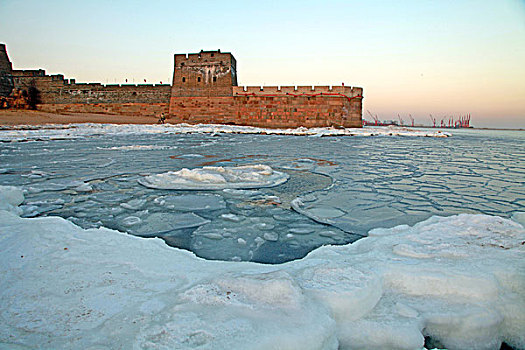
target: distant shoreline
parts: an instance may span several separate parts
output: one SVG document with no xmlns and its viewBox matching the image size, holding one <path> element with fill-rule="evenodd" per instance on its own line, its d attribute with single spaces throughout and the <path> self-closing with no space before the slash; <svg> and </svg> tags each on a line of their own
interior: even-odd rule
<svg viewBox="0 0 525 350">
<path fill-rule="evenodd" d="M 157 124 L 159 118 L 150 116 L 136 116 L 105 114 L 79 113 L 63 114 L 58 114 L 33 110 L 21 110 L 8 109 L 4 110 L 0 110 L 0 125 L 32 125 L 55 124 L 68 124 L 85 123 L 108 124 Z M 433 127 L 431 126 L 409 126 L 403 125 L 398 127 L 421 129 L 434 129 L 444 131 L 462 130 L 461 129 Z M 474 127 L 469 129 L 484 130 L 521 131 L 525 131 L 525 128 L 498 128 Z M 169 117 L 166 122 L 170 122 Z"/>
</svg>

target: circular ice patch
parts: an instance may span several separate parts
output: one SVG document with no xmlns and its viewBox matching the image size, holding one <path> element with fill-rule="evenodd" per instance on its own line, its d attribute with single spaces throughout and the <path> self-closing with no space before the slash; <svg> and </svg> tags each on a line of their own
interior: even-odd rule
<svg viewBox="0 0 525 350">
<path fill-rule="evenodd" d="M 188 169 L 184 168 L 178 171 L 146 176 L 138 181 L 140 184 L 149 188 L 183 190 L 211 190 L 252 188 L 271 187 L 279 185 L 287 181 L 289 177 L 286 173 L 275 171 L 270 166 L 258 164 L 234 167 L 207 167 L 192 169 Z"/>
</svg>

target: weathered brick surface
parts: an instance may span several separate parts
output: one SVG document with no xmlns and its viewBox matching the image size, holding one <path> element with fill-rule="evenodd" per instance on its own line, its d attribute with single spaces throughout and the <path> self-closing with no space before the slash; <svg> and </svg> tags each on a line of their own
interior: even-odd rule
<svg viewBox="0 0 525 350">
<path fill-rule="evenodd" d="M 171 86 L 167 84 L 161 85 L 154 85 L 144 84 L 136 85 L 132 84 L 126 85 L 103 85 L 99 83 L 78 84 L 71 80 L 64 79 L 64 75 L 46 75 L 44 70 L 23 71 L 15 70 L 13 73 L 15 87 L 23 90 L 33 86 L 37 88 L 40 93 L 40 102 L 43 104 L 67 104 L 82 103 L 86 104 L 109 103 L 168 103 L 169 101 Z"/>
<path fill-rule="evenodd" d="M 39 93 L 40 101 L 38 108 L 44 111 L 60 113 L 101 113 L 126 115 L 159 116 L 163 113 L 168 114 L 170 122 L 235 124 L 279 128 L 297 127 L 301 126 L 312 127 L 340 126 L 347 127 L 360 127 L 362 123 L 362 88 L 341 86 L 299 86 L 237 87 L 236 61 L 232 54 L 218 51 L 203 51 L 193 54 L 178 54 L 174 56 L 173 85 L 103 85 L 98 83 L 78 84 L 72 79 L 68 80 L 62 75 L 46 75 L 44 70 L 14 70 L 12 74 L 15 88 L 26 89 L 36 87 Z M 0 68 L 6 63 L 0 62 Z M 0 61 L 2 57 L 0 46 Z"/>
<path fill-rule="evenodd" d="M 140 116 L 144 116 L 159 117 L 162 113 L 167 114 L 168 110 L 168 103 L 98 103 L 92 104 L 79 103 L 75 104 L 41 104 L 37 106 L 40 111 L 62 114 L 75 113 L 85 113 L 108 114 L 117 115 Z"/>
<path fill-rule="evenodd" d="M 5 97 L 9 96 L 14 86 L 12 76 L 12 65 L 7 54 L 5 44 L 0 44 L 0 95 Z"/>
<path fill-rule="evenodd" d="M 201 97 L 222 96 L 232 96 L 232 87 L 237 85 L 236 65 L 236 61 L 231 53 L 223 53 L 219 51 L 201 51 L 200 53 L 188 54 L 176 54 L 174 57 L 174 69 L 171 96 L 197 96 Z"/>
<path fill-rule="evenodd" d="M 286 128 L 303 126 L 308 127 L 325 127 L 332 126 L 361 127 L 361 98 L 349 99 L 343 96 L 317 96 L 313 97 L 301 96 L 285 96 L 269 96 L 199 97 L 172 97 L 170 101 L 170 122 L 201 123 L 212 123 L 246 125 L 275 128 Z"/>
<path fill-rule="evenodd" d="M 332 126 L 361 127 L 362 96 L 363 90 L 359 88 L 322 86 L 318 87 L 307 86 L 237 87 L 236 62 L 232 54 L 218 51 L 202 51 L 197 54 L 175 55 L 173 82 L 169 112 L 170 122 L 235 124 L 277 128 L 282 127 L 319 127 Z"/>
</svg>

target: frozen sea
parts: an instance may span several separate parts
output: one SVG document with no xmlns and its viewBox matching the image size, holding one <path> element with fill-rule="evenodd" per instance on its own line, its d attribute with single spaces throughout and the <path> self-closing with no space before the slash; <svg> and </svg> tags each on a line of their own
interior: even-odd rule
<svg viewBox="0 0 525 350">
<path fill-rule="evenodd" d="M 0 346 L 59 348 L 222 348 L 343 349 L 366 348 L 419 349 L 427 347 L 498 349 L 503 342 L 515 348 L 525 348 L 525 272 L 524 258 L 525 164 L 525 132 L 465 129 L 448 131 L 375 128 L 356 130 L 290 130 L 279 132 L 228 127 L 71 125 L 65 126 L 3 128 L 0 132 L 0 205 L 0 219 L 2 275 Z"/>
<path fill-rule="evenodd" d="M 457 130 L 452 138 L 379 135 L 368 137 L 345 136 L 339 137 L 211 133 L 170 134 L 169 129 L 122 130 L 109 127 L 75 128 L 52 130 L 57 134 L 50 140 L 35 135 L 38 130 L 18 130 L 19 141 L 0 143 L 0 185 L 14 185 L 24 189 L 26 199 L 22 207 L 22 217 L 61 216 L 84 228 L 105 227 L 144 237 L 160 237 L 172 246 L 187 249 L 206 259 L 233 260 L 279 263 L 300 258 L 321 245 L 351 243 L 373 228 L 415 224 L 434 215 L 447 216 L 463 213 L 477 213 L 507 217 L 525 207 L 525 133 L 517 131 Z M 201 190 L 169 189 L 154 189 L 141 186 L 146 176 L 181 170 L 208 167 L 233 167 L 262 164 L 289 176 L 288 181 L 274 187 L 249 186 L 245 188 L 205 188 Z M 11 140 L 16 131 L 5 130 L 3 140 Z"/>
</svg>

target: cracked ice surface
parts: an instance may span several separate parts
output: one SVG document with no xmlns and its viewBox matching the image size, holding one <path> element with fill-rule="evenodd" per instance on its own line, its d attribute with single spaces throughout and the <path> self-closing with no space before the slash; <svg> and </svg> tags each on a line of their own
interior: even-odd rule
<svg viewBox="0 0 525 350">
<path fill-rule="evenodd" d="M 0 187 L 0 206 L 11 211 L 0 210 L 0 348 L 89 348 L 260 349 L 286 348 L 299 349 L 422 349 L 425 336 L 449 349 L 499 349 L 502 341 L 516 348 L 525 348 L 525 271 L 524 256 L 525 229 L 517 222 L 493 216 L 464 214 L 447 217 L 434 217 L 413 226 L 403 225 L 388 229 L 372 229 L 369 236 L 349 245 L 322 247 L 310 253 L 306 258 L 280 265 L 266 265 L 243 262 L 223 262 L 203 260 L 186 251 L 168 247 L 161 240 L 136 237 L 105 228 L 83 229 L 59 217 L 21 218 L 12 211 L 24 198 L 20 191 L 11 187 Z"/>
<path fill-rule="evenodd" d="M 0 143 L 0 185 L 15 185 L 24 188 L 26 199 L 18 209 L 23 217 L 60 216 L 84 228 L 106 227 L 128 233 L 161 238 L 170 245 L 196 251 L 202 257 L 227 260 L 250 259 L 258 262 L 279 263 L 300 258 L 321 245 L 351 243 L 376 227 L 392 227 L 402 224 L 413 225 L 434 215 L 448 216 L 463 213 L 487 214 L 508 217 L 525 208 L 525 154 L 523 150 L 524 134 L 519 132 L 468 130 L 453 130 L 454 136 L 445 138 L 388 136 L 382 137 L 357 137 L 345 136 L 334 138 L 312 136 L 219 134 L 212 127 L 191 129 L 206 132 L 178 133 L 170 126 L 122 126 L 78 125 L 57 127 L 0 130 L 0 140 L 29 141 Z M 192 174 L 208 167 L 235 168 L 262 164 L 288 176 L 288 180 L 278 186 L 254 189 L 196 190 L 192 191 L 148 188 L 137 183 L 151 175 L 182 171 L 185 167 Z M 377 132 L 376 128 L 364 128 L 360 132 Z"/>
</svg>

